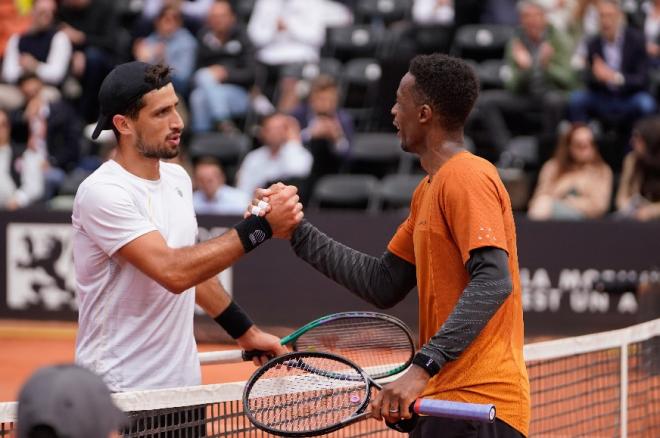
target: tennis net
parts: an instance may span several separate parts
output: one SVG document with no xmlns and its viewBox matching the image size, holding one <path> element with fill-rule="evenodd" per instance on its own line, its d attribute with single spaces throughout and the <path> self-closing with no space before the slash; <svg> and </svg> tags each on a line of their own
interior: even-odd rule
<svg viewBox="0 0 660 438">
<path fill-rule="evenodd" d="M 620 330 L 526 345 L 525 355 L 531 386 L 532 415 L 529 436 L 574 437 L 578 436 L 639 437 L 660 437 L 660 318 L 652 321 Z"/>
<path fill-rule="evenodd" d="M 537 343 L 525 346 L 525 356 L 531 383 L 532 413 L 530 437 L 599 436 L 640 437 L 660 436 L 660 318 L 653 321 L 620 330 L 584 336 Z M 114 395 L 116 403 L 131 416 L 133 425 L 123 436 L 136 438 L 231 437 L 261 437 L 269 435 L 253 427 L 243 413 L 242 402 L 243 382 L 193 387 L 131 392 Z M 331 434 L 332 437 L 400 437 L 400 434 L 375 421 L 363 421 Z M 0 403 L 0 438 L 12 437 L 14 427 L 16 403 Z"/>
</svg>

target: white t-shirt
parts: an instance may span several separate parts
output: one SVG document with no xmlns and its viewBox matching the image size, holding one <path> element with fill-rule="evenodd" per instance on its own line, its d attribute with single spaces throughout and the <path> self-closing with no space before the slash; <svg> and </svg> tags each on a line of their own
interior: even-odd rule
<svg viewBox="0 0 660 438">
<path fill-rule="evenodd" d="M 311 170 L 313 162 L 313 156 L 300 142 L 288 141 L 274 156 L 269 146 L 262 146 L 248 153 L 244 158 L 237 174 L 237 188 L 243 192 L 251 195 L 256 188 L 262 187 L 266 184 L 273 181 L 290 178 L 303 178 L 308 176 Z"/>
<path fill-rule="evenodd" d="M 76 362 L 99 374 L 112 391 L 200 385 L 201 373 L 193 328 L 195 297 L 194 287 L 176 296 L 116 254 L 120 248 L 140 236 L 155 230 L 161 233 L 169 246 L 174 248 L 194 245 L 197 233 L 197 223 L 192 201 L 192 185 L 189 177 L 180 165 L 160 162 L 160 180 L 145 180 L 130 173 L 112 159 L 101 166 L 80 185 L 75 198 L 72 217 L 73 229 L 73 250 L 79 308 L 79 326 L 76 347 Z"/>
</svg>

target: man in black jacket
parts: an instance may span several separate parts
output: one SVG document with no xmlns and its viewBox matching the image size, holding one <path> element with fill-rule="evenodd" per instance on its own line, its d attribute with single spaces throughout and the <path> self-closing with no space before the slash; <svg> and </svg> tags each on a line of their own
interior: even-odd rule
<svg viewBox="0 0 660 438">
<path fill-rule="evenodd" d="M 62 0 L 58 15 L 61 30 L 67 35 L 73 47 L 73 51 L 71 71 L 80 80 L 82 88 L 82 95 L 80 101 L 80 111 L 87 122 L 91 123 L 98 118 L 98 101 L 97 96 L 101 83 L 116 61 L 120 51 L 126 48 L 128 34 L 119 29 L 114 4 L 108 0 Z"/>
<path fill-rule="evenodd" d="M 197 65 L 198 70 L 195 74 L 195 88 L 191 94 L 190 101 L 192 116 L 192 129 L 196 132 L 206 132 L 218 127 L 224 130 L 232 130 L 231 118 L 244 115 L 247 111 L 249 102 L 248 90 L 254 82 L 255 63 L 254 58 L 254 48 L 237 23 L 231 4 L 225 0 L 218 0 L 210 8 L 207 20 L 207 25 L 198 36 L 199 43 Z"/>
<path fill-rule="evenodd" d="M 574 92 L 570 97 L 569 108 L 569 118 L 573 121 L 588 121 L 590 116 L 606 121 L 619 120 L 630 126 L 635 120 L 655 112 L 656 106 L 654 99 L 647 90 L 648 82 L 648 59 L 645 46 L 644 35 L 624 24 L 624 15 L 617 1 L 613 0 L 600 0 L 598 6 L 600 33 L 589 40 L 587 46 L 586 89 Z"/>
</svg>

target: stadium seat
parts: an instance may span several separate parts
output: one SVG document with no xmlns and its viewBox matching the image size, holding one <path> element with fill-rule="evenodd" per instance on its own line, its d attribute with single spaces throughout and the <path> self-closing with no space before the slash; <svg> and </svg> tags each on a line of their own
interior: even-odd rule
<svg viewBox="0 0 660 438">
<path fill-rule="evenodd" d="M 526 210 L 529 199 L 531 195 L 530 180 L 528 174 L 521 169 L 515 168 L 498 168 L 499 175 L 510 197 L 512 208 L 515 211 L 522 211 Z"/>
<path fill-rule="evenodd" d="M 229 184 L 233 183 L 234 177 L 240 162 L 249 149 L 250 141 L 248 137 L 242 134 L 235 134 L 229 135 L 217 132 L 209 132 L 211 133 L 197 134 L 191 141 L 191 145 L 189 151 L 190 158 L 194 162 L 200 158 L 205 157 L 211 157 L 216 159 L 222 164 Z"/>
<path fill-rule="evenodd" d="M 454 31 L 453 27 L 444 25 L 432 24 L 424 25 L 418 24 L 414 26 L 413 31 L 414 39 L 417 53 L 427 54 L 434 53 L 448 53 L 451 47 L 451 43 Z"/>
<path fill-rule="evenodd" d="M 360 209 L 364 210 L 372 207 L 372 202 L 378 183 L 378 179 L 372 175 L 348 174 L 336 174 L 332 175 L 326 175 L 320 178 L 314 187 L 310 203 L 310 207 L 316 208 L 337 209 Z"/>
<path fill-rule="evenodd" d="M 379 210 L 400 209 L 409 207 L 415 189 L 424 176 L 423 174 L 391 174 L 384 177 L 380 184 L 379 188 L 376 193 L 373 203 Z"/>
<path fill-rule="evenodd" d="M 402 154 L 399 138 L 393 133 L 372 133 L 359 133 L 354 136 L 350 157 L 348 164 L 350 172 L 355 173 L 368 173 L 382 178 L 385 174 L 397 171 Z"/>
<path fill-rule="evenodd" d="M 381 67 L 376 59 L 368 58 L 358 58 L 350 61 L 345 64 L 340 77 L 340 102 L 339 106 L 349 111 L 355 120 L 356 127 L 358 131 L 365 131 L 369 129 L 373 112 L 377 97 L 378 84 L 382 75 Z"/>
<path fill-rule="evenodd" d="M 240 22 L 244 23 L 248 23 L 250 17 L 255 5 L 256 0 L 241 0 L 239 1 L 233 1 L 231 2 L 235 11 L 237 17 Z"/>
<path fill-rule="evenodd" d="M 354 58 L 372 57 L 376 57 L 382 41 L 382 32 L 375 30 L 370 26 L 366 25 L 349 25 L 351 26 L 333 27 L 327 29 L 326 43 L 322 50 L 324 56 L 335 58 L 343 62 L 347 61 Z"/>
<path fill-rule="evenodd" d="M 510 26 L 503 25 L 483 24 L 470 24 L 462 26 L 457 30 L 451 52 L 455 56 L 466 59 L 471 59 L 479 62 L 489 59 L 503 59 L 505 48 L 508 42 L 514 34 L 515 28 Z"/>
<path fill-rule="evenodd" d="M 511 74 L 509 68 L 502 59 L 490 59 L 477 63 L 475 68 L 480 81 L 481 89 L 500 89 L 504 88 L 504 81 L 507 74 Z"/>
<path fill-rule="evenodd" d="M 411 14 L 412 4 L 412 0 L 358 0 L 355 9 L 356 21 L 362 23 L 367 23 L 384 26 L 396 21 L 400 21 L 409 18 Z"/>
<path fill-rule="evenodd" d="M 342 65 L 340 61 L 334 58 L 321 58 L 318 63 L 311 62 L 302 64 L 295 65 L 292 69 L 288 71 L 291 75 L 300 78 L 298 79 L 312 80 L 321 74 L 335 77 L 339 76 L 342 69 Z"/>
<path fill-rule="evenodd" d="M 85 178 L 86 179 L 92 172 L 87 170 L 77 168 L 67 174 L 60 185 L 58 191 L 58 195 L 72 196 L 75 195 L 79 186 Z"/>
</svg>

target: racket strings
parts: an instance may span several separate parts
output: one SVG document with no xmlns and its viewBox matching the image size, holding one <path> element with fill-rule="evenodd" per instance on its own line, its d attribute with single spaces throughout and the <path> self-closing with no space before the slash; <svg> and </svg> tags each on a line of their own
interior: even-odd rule
<svg viewBox="0 0 660 438">
<path fill-rule="evenodd" d="M 298 338 L 296 342 L 296 350 L 301 351 L 331 351 L 351 360 L 363 368 L 373 377 L 377 378 L 393 374 L 394 370 L 400 371 L 410 360 L 414 354 L 414 346 L 407 330 L 392 321 L 370 318 L 351 318 L 334 320 L 318 326 Z"/>
<path fill-rule="evenodd" d="M 285 432 L 311 431 L 326 428 L 340 422 L 354 414 L 364 403 L 367 398 L 367 384 L 359 371 L 341 362 L 327 358 L 311 357 L 304 357 L 268 369 L 251 387 L 247 396 L 249 411 L 255 420 L 270 429 Z"/>
</svg>

